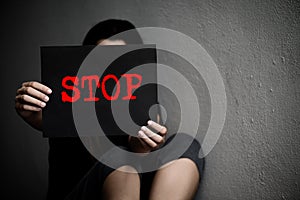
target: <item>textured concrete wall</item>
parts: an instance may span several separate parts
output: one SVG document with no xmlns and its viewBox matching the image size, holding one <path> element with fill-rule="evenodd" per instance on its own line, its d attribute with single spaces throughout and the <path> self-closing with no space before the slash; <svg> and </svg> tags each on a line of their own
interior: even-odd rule
<svg viewBox="0 0 300 200">
<path fill-rule="evenodd" d="M 40 134 L 29 127 L 15 114 L 13 109 L 15 90 L 23 80 L 40 79 L 39 45 L 79 44 L 87 30 L 98 21 L 109 18 L 123 18 L 131 20 L 136 26 L 159 26 L 181 31 L 198 41 L 208 52 L 217 64 L 225 83 L 228 102 L 227 118 L 223 132 L 212 152 L 207 156 L 206 168 L 198 199 L 238 199 L 300 199 L 300 193 L 300 105 L 300 70 L 299 66 L 300 52 L 300 2 L 291 0 L 287 1 L 259 1 L 251 0 L 243 1 L 233 0 L 199 1 L 195 0 L 185 1 L 164 0 L 160 1 L 124 1 L 118 0 L 102 1 L 68 1 L 23 1 L 12 3 L 7 3 L 1 7 L 1 77 L 1 105 L 5 112 L 1 116 L 1 179 L 3 194 L 13 199 L 40 199 L 45 195 L 47 184 L 47 141 Z"/>
</svg>

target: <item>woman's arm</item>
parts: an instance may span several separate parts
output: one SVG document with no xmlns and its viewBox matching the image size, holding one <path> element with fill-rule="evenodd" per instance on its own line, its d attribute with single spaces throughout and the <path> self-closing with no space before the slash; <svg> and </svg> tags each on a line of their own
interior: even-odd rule
<svg viewBox="0 0 300 200">
<path fill-rule="evenodd" d="M 46 102 L 50 101 L 48 95 L 52 93 L 51 89 L 48 87 L 38 82 L 34 81 L 29 81 L 31 82 L 24 82 L 20 88 L 17 91 L 15 99 L 15 108 L 17 112 L 27 123 L 33 127 L 38 130 L 42 130 L 42 109 L 46 106 Z"/>
</svg>

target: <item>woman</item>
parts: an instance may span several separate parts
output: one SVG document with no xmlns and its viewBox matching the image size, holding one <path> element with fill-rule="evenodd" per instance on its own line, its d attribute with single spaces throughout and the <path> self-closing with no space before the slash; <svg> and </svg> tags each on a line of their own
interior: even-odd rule
<svg viewBox="0 0 300 200">
<path fill-rule="evenodd" d="M 113 169 L 97 161 L 85 148 L 82 144 L 79 138 L 49 138 L 49 185 L 47 199 L 126 199 L 132 200 L 141 199 L 165 200 L 170 199 L 174 200 L 179 199 L 185 200 L 192 199 L 196 192 L 200 181 L 200 177 L 203 167 L 203 160 L 199 159 L 197 156 L 201 146 L 194 140 L 187 151 L 179 158 L 170 162 L 163 164 L 157 171 L 139 174 L 134 167 L 127 165 L 121 166 L 117 169 Z M 52 92 L 50 88 L 36 81 L 24 82 L 17 91 L 15 107 L 19 115 L 29 124 L 36 129 L 42 130 L 42 110 L 46 107 Z M 137 31 L 127 38 L 121 38 L 107 39 L 116 34 L 136 28 L 130 22 L 123 20 L 106 20 L 95 25 L 87 34 L 82 45 L 121 45 L 143 43 Z M 153 121 L 148 121 L 148 127 L 144 126 L 138 132 L 136 137 L 128 136 L 127 140 L 116 139 L 116 143 L 126 147 L 129 151 L 140 153 L 148 153 L 170 142 L 171 138 L 165 141 L 165 137 L 167 133 L 167 128 Z M 151 129 L 157 130 L 159 133 L 152 132 Z"/>
</svg>

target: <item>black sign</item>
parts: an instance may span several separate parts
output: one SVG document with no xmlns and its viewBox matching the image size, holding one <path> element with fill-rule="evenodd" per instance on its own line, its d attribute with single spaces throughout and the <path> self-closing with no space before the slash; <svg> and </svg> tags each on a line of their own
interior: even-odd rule
<svg viewBox="0 0 300 200">
<path fill-rule="evenodd" d="M 42 83 L 51 88 L 53 92 L 47 105 L 43 110 L 43 131 L 45 137 L 74 137 L 78 136 L 78 130 L 75 125 L 72 110 L 73 104 L 82 105 L 82 110 L 85 110 L 85 105 L 93 106 L 98 124 L 90 125 L 89 114 L 83 113 L 86 126 L 81 132 L 83 131 L 85 135 L 99 135 L 96 127 L 100 125 L 106 135 L 122 135 L 127 134 L 136 135 L 138 128 L 132 129 L 129 134 L 118 126 L 121 119 L 123 125 L 132 126 L 133 122 L 139 126 L 146 125 L 148 120 L 150 119 L 149 110 L 152 105 L 157 104 L 157 89 L 156 82 L 157 78 L 156 59 L 156 52 L 155 45 L 122 45 L 120 46 L 73 46 L 51 47 L 41 47 L 42 77 Z M 129 117 L 123 114 L 127 112 L 131 115 Z"/>
</svg>

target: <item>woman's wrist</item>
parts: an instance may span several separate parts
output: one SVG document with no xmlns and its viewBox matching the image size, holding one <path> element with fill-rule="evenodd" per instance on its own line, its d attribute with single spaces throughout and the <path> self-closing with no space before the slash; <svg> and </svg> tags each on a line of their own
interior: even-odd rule
<svg viewBox="0 0 300 200">
<path fill-rule="evenodd" d="M 145 148 L 141 143 L 141 142 L 137 137 L 129 136 L 128 139 L 128 144 L 130 151 L 137 153 L 143 153 L 147 154 L 151 151 L 150 150 L 149 148 Z"/>
</svg>

